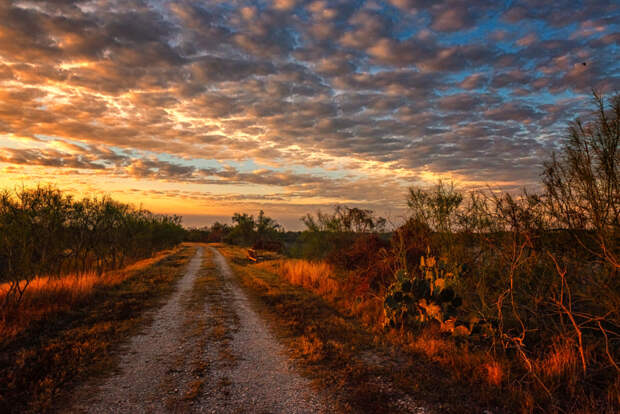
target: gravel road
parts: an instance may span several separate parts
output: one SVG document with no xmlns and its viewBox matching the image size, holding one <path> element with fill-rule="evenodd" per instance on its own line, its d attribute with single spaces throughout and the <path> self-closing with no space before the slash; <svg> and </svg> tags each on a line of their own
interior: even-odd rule
<svg viewBox="0 0 620 414">
<path fill-rule="evenodd" d="M 204 395 L 200 402 L 202 411 L 215 413 L 315 413 L 330 412 L 325 402 L 311 390 L 309 381 L 295 372 L 281 345 L 276 341 L 264 322 L 252 308 L 245 293 L 234 283 L 232 272 L 225 258 L 216 249 L 211 248 L 221 276 L 225 282 L 225 294 L 238 316 L 238 325 L 232 336 L 230 343 L 230 351 L 235 358 L 235 363 L 212 367 L 211 374 L 216 383 L 227 384 Z"/>
<path fill-rule="evenodd" d="M 231 413 L 321 413 L 330 411 L 322 400 L 313 392 L 308 381 L 294 371 L 280 344 L 276 341 L 264 322 L 251 307 L 246 296 L 233 280 L 232 272 L 225 259 L 215 248 L 211 249 L 217 268 L 220 285 L 216 293 L 221 301 L 205 300 L 203 311 L 196 312 L 188 319 L 187 299 L 192 293 L 201 266 L 204 250 L 201 246 L 190 262 L 185 274 L 177 283 L 176 290 L 166 304 L 154 313 L 152 323 L 140 334 L 132 338 L 122 353 L 118 372 L 100 382 L 83 385 L 74 394 L 74 402 L 68 411 L 74 413 L 159 413 L 182 412 Z M 222 313 L 230 326 L 224 326 L 223 336 L 206 335 L 198 329 L 188 329 L 188 326 L 215 326 L 218 318 L 221 326 Z M 197 373 L 197 362 L 201 363 L 207 368 Z M 224 312 L 216 307 L 218 303 L 227 305 Z"/>
</svg>

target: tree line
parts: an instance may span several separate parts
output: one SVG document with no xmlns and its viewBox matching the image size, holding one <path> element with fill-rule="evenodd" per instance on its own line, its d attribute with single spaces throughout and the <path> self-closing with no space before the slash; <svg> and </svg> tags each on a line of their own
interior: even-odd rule
<svg viewBox="0 0 620 414">
<path fill-rule="evenodd" d="M 32 279 L 38 276 L 59 276 L 73 273 L 77 275 L 93 271 L 100 274 L 107 270 L 120 268 L 129 261 L 151 256 L 156 251 L 172 247 L 183 240 L 185 233 L 179 216 L 160 215 L 116 201 L 108 197 L 78 199 L 52 186 L 38 186 L 11 191 L 5 190 L 0 193 L 0 286 L 3 286 L 0 307 L 2 311 L 17 305 Z"/>
</svg>

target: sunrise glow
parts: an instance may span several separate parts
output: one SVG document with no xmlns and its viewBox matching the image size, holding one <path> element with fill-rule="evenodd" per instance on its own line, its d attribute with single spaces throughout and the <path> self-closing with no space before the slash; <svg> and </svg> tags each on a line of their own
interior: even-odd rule
<svg viewBox="0 0 620 414">
<path fill-rule="evenodd" d="M 421 1 L 204 1 L 112 1 L 45 2 L 9 1 L 0 5 L 0 185 L 4 188 L 50 183 L 79 195 L 109 194 L 120 200 L 143 205 L 153 211 L 186 215 L 191 225 L 207 224 L 238 211 L 264 211 L 292 228 L 299 228 L 301 214 L 340 203 L 374 209 L 395 219 L 403 211 L 407 187 L 449 180 L 465 188 L 489 186 L 508 190 L 537 185 L 542 162 L 558 146 L 569 120 L 589 107 L 592 88 L 604 93 L 618 90 L 620 69 L 618 54 L 620 10 L 609 1 L 509 2 L 452 1 L 440 3 Z"/>
</svg>

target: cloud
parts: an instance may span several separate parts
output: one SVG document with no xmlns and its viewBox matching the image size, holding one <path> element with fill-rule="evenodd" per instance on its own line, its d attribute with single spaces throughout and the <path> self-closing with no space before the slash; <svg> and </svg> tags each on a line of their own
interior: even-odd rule
<svg viewBox="0 0 620 414">
<path fill-rule="evenodd" d="M 49 167 L 88 169 L 100 170 L 106 168 L 105 165 L 96 162 L 91 159 L 82 155 L 75 155 L 52 150 L 19 149 L 5 148 L 0 148 L 0 162 L 21 165 L 35 165 Z"/>
<path fill-rule="evenodd" d="M 475 24 L 475 19 L 466 4 L 460 3 L 462 4 L 450 4 L 444 9 L 437 12 L 433 17 L 431 27 L 434 30 L 438 31 L 451 32 L 463 30 L 471 27 Z"/>
<path fill-rule="evenodd" d="M 507 10 L 487 2 L 404 0 L 347 2 L 327 0 L 305 2 L 281 0 L 261 4 L 243 0 L 230 3 L 211 2 L 133 0 L 108 2 L 35 2 L 7 1 L 0 4 L 0 141 L 2 166 L 39 167 L 53 178 L 56 171 L 79 171 L 82 180 L 106 174 L 120 180 L 152 180 L 183 185 L 240 189 L 220 192 L 232 200 L 316 205 L 341 198 L 369 205 L 401 205 L 405 186 L 449 176 L 468 186 L 495 179 L 508 188 L 536 184 L 540 164 L 570 119 L 586 110 L 591 87 L 606 93 L 618 88 L 620 69 L 616 60 L 620 10 L 613 2 L 595 1 L 575 5 L 567 0 L 553 3 L 530 0 L 514 1 Z"/>
<path fill-rule="evenodd" d="M 292 9 L 296 4 L 296 0 L 274 0 L 273 3 L 273 8 L 277 10 L 281 10 L 284 11 Z"/>
</svg>

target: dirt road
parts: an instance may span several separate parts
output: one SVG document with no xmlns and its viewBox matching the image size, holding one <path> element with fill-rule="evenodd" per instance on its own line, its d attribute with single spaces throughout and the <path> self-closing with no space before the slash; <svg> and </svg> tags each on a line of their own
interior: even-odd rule
<svg viewBox="0 0 620 414">
<path fill-rule="evenodd" d="M 211 384 L 227 384 L 227 387 L 218 387 L 203 395 L 199 406 L 207 412 L 254 413 L 306 413 L 329 412 L 319 397 L 310 389 L 308 380 L 296 373 L 285 355 L 282 346 L 276 341 L 259 315 L 252 309 L 245 294 L 233 281 L 232 272 L 225 259 L 216 249 L 211 248 L 224 285 L 222 292 L 223 298 L 238 317 L 237 324 L 228 344 L 228 351 L 234 359 L 233 363 L 216 363 L 211 370 Z M 219 360 L 214 356 L 212 360 Z"/>
<path fill-rule="evenodd" d="M 251 307 L 246 296 L 234 282 L 231 270 L 223 256 L 214 247 L 205 253 L 212 255 L 216 268 L 202 301 L 196 299 L 204 250 L 201 246 L 189 264 L 185 274 L 179 281 L 172 297 L 153 316 L 151 324 L 131 340 L 122 354 L 118 372 L 97 384 L 88 384 L 77 390 L 70 412 L 105 413 L 158 413 L 181 412 L 236 413 L 303 413 L 330 412 L 324 402 L 311 389 L 308 381 L 294 371 L 281 346 L 274 338 L 263 321 Z M 201 306 L 192 308 L 190 302 Z"/>
</svg>

